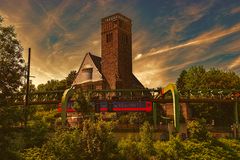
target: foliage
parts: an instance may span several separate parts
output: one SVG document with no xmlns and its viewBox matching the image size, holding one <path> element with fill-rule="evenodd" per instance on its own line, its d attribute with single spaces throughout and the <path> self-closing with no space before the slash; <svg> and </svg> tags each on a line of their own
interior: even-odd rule
<svg viewBox="0 0 240 160">
<path fill-rule="evenodd" d="M 22 56 L 23 50 L 22 46 L 21 46 L 19 41 L 16 38 L 16 34 L 13 26 L 4 26 L 3 24 L 3 20 L 0 16 L 0 78 L 1 76 L 0 83 L 0 93 L 1 93 L 5 96 L 10 95 L 15 92 L 16 92 L 18 88 L 22 85 L 22 81 L 21 81 L 24 74 L 24 61 Z"/>
<path fill-rule="evenodd" d="M 154 146 L 156 153 L 156 159 L 173 160 L 179 160 L 187 158 L 185 156 L 185 155 L 187 151 L 186 151 L 182 142 L 179 137 L 171 137 L 171 139 L 170 140 L 166 142 L 158 141 L 155 144 L 154 142 Z"/>
<path fill-rule="evenodd" d="M 183 95 L 184 93 L 185 92 L 182 92 L 186 90 L 185 85 L 186 87 L 186 80 L 185 79 L 187 72 L 186 70 L 183 70 L 180 74 L 178 79 L 177 80 L 176 84 L 178 89 L 180 89 L 180 91 Z"/>
<path fill-rule="evenodd" d="M 197 120 L 189 122 L 187 128 L 189 133 L 189 137 L 192 139 L 194 139 L 200 141 L 206 141 L 211 140 L 211 138 L 210 134 L 207 129 L 206 126 L 206 121 L 203 119 L 202 119 L 197 121 Z"/>
<path fill-rule="evenodd" d="M 139 132 L 140 137 L 140 141 L 138 145 L 141 156 L 146 158 L 146 159 L 152 155 L 154 154 L 153 143 L 153 129 L 148 122 L 144 122 L 144 123 L 140 129 L 140 134 Z"/>
<path fill-rule="evenodd" d="M 118 115 L 119 124 L 128 124 L 138 126 L 141 124 L 142 124 L 146 121 L 148 121 L 149 117 L 150 116 L 146 113 L 142 112 L 131 112 L 127 113 L 119 114 Z M 150 117 L 152 117 L 151 114 Z"/>
<path fill-rule="evenodd" d="M 19 90 L 18 89 L 22 84 L 22 80 L 24 73 L 24 61 L 22 56 L 23 50 L 23 49 L 16 37 L 16 34 L 13 26 L 4 26 L 3 24 L 3 20 L 0 15 L 0 126 L 5 125 L 3 126 L 7 126 L 10 125 L 10 119 L 11 119 L 15 118 L 13 116 L 7 117 L 5 116 L 13 113 L 11 109 L 9 107 L 10 101 L 6 98 Z M 7 120 L 8 122 L 5 121 Z"/>
<path fill-rule="evenodd" d="M 75 100 L 73 108 L 78 112 L 82 113 L 83 116 L 88 114 L 94 111 L 92 110 L 94 109 L 92 103 L 91 105 L 89 97 L 85 96 L 82 90 L 77 90 L 79 91 L 76 91 L 73 97 Z"/>
<path fill-rule="evenodd" d="M 28 126 L 26 129 L 25 133 L 24 133 L 26 138 L 27 136 L 26 142 L 26 146 L 29 147 L 38 146 L 42 146 L 42 145 L 47 138 L 48 134 L 52 132 L 50 131 L 54 128 L 57 111 L 55 110 L 45 111 L 42 109 L 37 109 L 32 116 L 30 120 L 29 118 Z M 34 107 L 36 107 L 35 105 Z"/>
<path fill-rule="evenodd" d="M 213 68 L 207 70 L 201 66 L 193 66 L 187 70 L 183 70 L 178 79 L 177 80 L 177 87 L 181 94 L 190 96 L 189 91 L 196 90 L 207 90 L 212 89 L 210 90 L 222 89 L 220 90 L 229 89 L 240 89 L 240 78 L 236 73 L 229 71 L 223 71 L 219 69 Z M 233 110 L 232 105 L 226 104 L 210 104 L 204 103 L 206 104 L 202 104 L 198 103 L 200 104 L 191 104 L 189 105 L 193 112 L 193 117 L 198 118 L 202 118 L 206 119 L 209 124 L 213 120 L 214 120 L 217 127 L 219 125 L 224 126 L 228 126 L 233 123 Z M 209 98 L 211 95 L 209 91 L 209 93 Z"/>
<path fill-rule="evenodd" d="M 41 148 L 35 148 L 26 149 L 22 156 L 25 159 L 40 159 L 38 160 L 45 159 L 54 159 L 63 160 L 68 159 L 66 160 L 85 159 L 94 159 L 98 160 L 103 159 L 116 159 L 117 152 L 116 147 L 116 143 L 113 138 L 111 131 L 112 129 L 111 125 L 105 122 L 101 121 L 94 123 L 86 119 L 83 124 L 83 129 L 81 130 L 77 129 L 73 130 L 59 130 L 52 136 L 49 139 Z"/>
<path fill-rule="evenodd" d="M 31 80 L 29 86 L 29 91 L 31 92 L 35 92 L 36 90 L 36 88 L 34 84 L 33 85 Z M 23 85 L 20 89 L 20 91 L 21 93 L 25 93 L 26 92 L 27 84 L 23 84 Z"/>
<path fill-rule="evenodd" d="M 120 156 L 124 159 L 147 159 L 151 158 L 154 154 L 155 152 L 153 146 L 153 129 L 148 122 L 145 122 L 140 129 L 139 137 L 133 138 L 135 137 L 129 137 L 126 139 L 122 139 L 118 144 Z"/>
<path fill-rule="evenodd" d="M 75 72 L 77 71 L 70 71 L 70 72 L 66 78 L 61 80 L 54 80 L 54 79 L 47 81 L 48 82 L 44 84 L 40 84 L 37 86 L 37 90 L 38 92 L 53 91 L 60 90 L 64 90 L 70 87 L 75 78 L 77 73 Z"/>
<path fill-rule="evenodd" d="M 125 139 L 121 139 L 123 140 L 119 141 L 118 146 L 119 152 L 121 159 L 132 160 L 140 159 L 141 158 L 139 153 L 138 142 L 139 141 L 135 141 L 137 140 L 133 138 L 135 137 L 129 137 Z"/>
<path fill-rule="evenodd" d="M 177 87 L 182 93 L 187 90 L 202 89 L 240 89 L 240 77 L 235 73 L 231 71 L 223 71 L 219 69 L 213 68 L 207 71 L 206 70 L 203 66 L 193 66 L 187 70 L 183 70 L 177 80 Z"/>
<path fill-rule="evenodd" d="M 68 87 L 70 87 L 75 79 L 77 75 L 77 73 L 74 69 L 73 71 L 70 71 L 70 72 L 66 78 L 66 82 Z"/>
<path fill-rule="evenodd" d="M 37 89 L 35 89 L 35 86 L 30 85 L 30 91 L 35 92 L 33 91 L 42 92 L 55 91 L 60 90 L 64 90 L 68 88 L 70 88 L 70 87 L 76 76 L 76 71 L 71 71 L 65 79 L 59 80 L 55 80 L 53 79 L 48 81 L 44 84 L 39 84 L 37 87 Z M 52 109 L 56 109 L 57 108 L 57 104 L 53 105 L 50 105 L 52 106 L 47 105 L 43 105 L 41 106 L 45 109 L 44 110 L 48 111 Z"/>
<path fill-rule="evenodd" d="M 48 80 L 46 84 L 42 84 L 38 85 L 37 90 L 37 91 L 42 92 L 49 91 L 64 90 L 68 87 L 65 86 L 67 86 L 66 84 L 66 80 L 60 80 L 62 81 L 56 80 Z"/>
<path fill-rule="evenodd" d="M 4 25 L 2 17 L 0 15 L 0 138 L 1 136 L 0 143 L 0 151 L 1 159 L 16 159 L 16 155 L 11 149 L 11 137 L 12 139 L 11 130 L 11 126 L 17 126 L 21 120 L 21 116 L 22 110 L 18 107 L 14 107 L 10 106 L 11 102 L 8 97 L 12 95 L 17 92 L 19 88 L 22 84 L 22 79 L 24 75 L 25 68 L 24 65 L 24 61 L 22 56 L 23 52 L 23 49 L 20 43 L 17 39 L 15 31 L 13 26 L 8 26 Z"/>
</svg>

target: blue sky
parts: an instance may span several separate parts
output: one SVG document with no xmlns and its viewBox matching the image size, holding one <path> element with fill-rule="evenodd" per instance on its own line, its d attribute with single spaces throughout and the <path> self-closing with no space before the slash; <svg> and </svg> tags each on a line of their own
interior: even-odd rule
<svg viewBox="0 0 240 160">
<path fill-rule="evenodd" d="M 100 56 L 100 47 L 101 43 L 100 38 L 100 20 L 104 17 L 118 12 L 123 14 L 133 20 L 133 72 L 146 87 L 156 87 L 163 86 L 170 82 L 175 82 L 179 74 L 182 70 L 194 65 L 204 65 L 206 68 L 217 67 L 224 70 L 230 70 L 240 74 L 240 1 L 234 0 L 172 0 L 132 0 L 128 1 L 124 0 L 94 0 L 96 1 L 85 0 L 0 0 L 0 15 L 5 18 L 5 23 L 15 26 L 18 38 L 21 42 L 25 50 L 24 57 L 26 58 L 27 52 L 27 48 L 32 47 L 32 59 L 31 74 L 37 77 L 32 79 L 35 84 L 45 83 L 49 79 L 63 79 L 72 70 L 78 70 L 79 67 L 86 52 L 90 52 Z"/>
</svg>

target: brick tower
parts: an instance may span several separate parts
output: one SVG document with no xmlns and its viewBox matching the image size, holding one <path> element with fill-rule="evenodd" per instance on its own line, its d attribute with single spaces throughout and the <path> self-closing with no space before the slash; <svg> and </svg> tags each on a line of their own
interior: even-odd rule
<svg viewBox="0 0 240 160">
<path fill-rule="evenodd" d="M 102 59 L 101 63 L 102 69 L 102 73 L 105 78 L 107 82 L 107 88 L 113 89 L 126 88 L 132 88 L 133 75 L 132 72 L 132 37 L 131 28 L 132 24 L 130 19 L 121 14 L 117 13 L 115 14 L 101 19 L 101 55 Z"/>
</svg>

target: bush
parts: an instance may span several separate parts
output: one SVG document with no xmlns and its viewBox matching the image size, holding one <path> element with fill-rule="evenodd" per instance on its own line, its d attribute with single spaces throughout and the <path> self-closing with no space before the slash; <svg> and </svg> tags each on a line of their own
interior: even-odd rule
<svg viewBox="0 0 240 160">
<path fill-rule="evenodd" d="M 188 123 L 187 128 L 189 133 L 189 137 L 192 139 L 194 139 L 200 141 L 207 141 L 212 139 L 212 138 L 206 127 L 206 121 L 203 119 L 196 121 L 192 121 Z"/>
<path fill-rule="evenodd" d="M 52 136 L 49 139 L 41 148 L 36 148 L 27 149 L 22 155 L 23 159 L 37 159 L 41 160 L 50 159 L 68 160 L 83 159 L 94 159 L 98 160 L 103 159 L 116 159 L 117 151 L 117 144 L 114 140 L 112 135 L 111 130 L 112 129 L 110 124 L 99 120 L 96 124 L 91 121 L 87 120 L 83 124 L 83 130 L 76 129 L 72 130 L 59 130 Z M 31 153 L 36 151 L 36 153 L 34 154 Z"/>
</svg>

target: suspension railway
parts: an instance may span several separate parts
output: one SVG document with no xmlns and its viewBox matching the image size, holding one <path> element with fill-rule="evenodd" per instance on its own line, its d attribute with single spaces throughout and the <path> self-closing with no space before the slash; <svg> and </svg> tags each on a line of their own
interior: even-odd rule
<svg viewBox="0 0 240 160">
<path fill-rule="evenodd" d="M 173 108 L 174 116 L 173 120 L 176 131 L 180 130 L 179 129 L 180 103 L 203 103 L 226 104 L 230 104 L 234 106 L 234 111 L 235 123 L 239 125 L 239 107 L 238 105 L 240 97 L 240 91 L 234 90 L 199 90 L 177 91 L 175 84 L 170 84 L 163 88 L 149 89 L 129 89 L 107 90 L 90 90 L 83 93 L 90 98 L 95 105 L 95 112 L 105 112 L 109 111 L 114 112 L 153 112 L 153 118 L 154 122 L 156 125 L 157 113 L 157 104 L 172 103 Z M 74 93 L 78 90 L 73 86 L 65 91 L 64 90 L 44 92 L 34 92 L 29 94 L 28 105 L 42 105 L 61 104 L 62 125 L 65 126 L 66 124 L 66 114 L 69 110 L 68 109 L 69 102 Z M 8 99 L 12 102 L 12 105 L 24 105 L 26 98 L 25 93 L 18 93 Z"/>
</svg>

